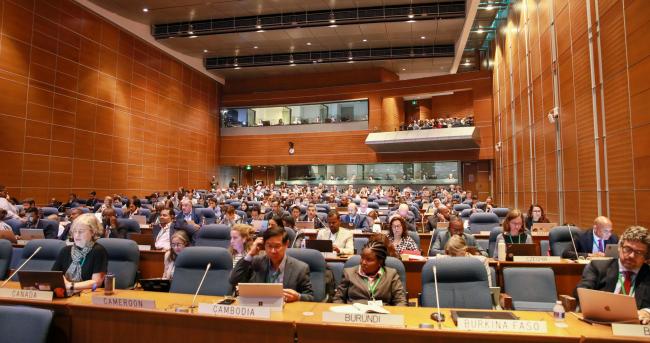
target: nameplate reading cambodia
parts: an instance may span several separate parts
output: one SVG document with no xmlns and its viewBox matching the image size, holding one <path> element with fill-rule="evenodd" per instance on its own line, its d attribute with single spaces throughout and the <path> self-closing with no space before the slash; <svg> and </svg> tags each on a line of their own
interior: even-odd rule
<svg viewBox="0 0 650 343">
<path fill-rule="evenodd" d="M 198 313 L 204 314 L 233 317 L 250 318 L 257 318 L 268 319 L 271 315 L 271 309 L 268 307 L 255 307 L 245 306 L 225 305 L 205 303 L 199 303 L 198 308 Z"/>
<path fill-rule="evenodd" d="M 544 321 L 510 320 L 475 318 L 458 318 L 458 329 L 470 331 L 485 331 L 504 332 L 527 333 L 547 333 L 547 323 Z"/>
<path fill-rule="evenodd" d="M 94 305 L 116 307 L 126 308 L 145 309 L 154 309 L 156 308 L 154 300 L 131 298 L 112 297 L 102 296 L 92 296 L 92 302 Z"/>
<path fill-rule="evenodd" d="M 650 338 L 650 325 L 623 324 L 612 323 L 612 332 L 614 336 L 637 337 Z"/>
<path fill-rule="evenodd" d="M 561 257 L 559 256 L 513 256 L 513 261 L 516 262 L 524 262 L 543 263 L 547 263 L 551 262 L 553 263 L 557 262 L 561 262 Z"/>
<path fill-rule="evenodd" d="M 404 327 L 404 315 L 383 314 L 363 313 L 345 313 L 323 312 L 322 317 L 322 321 L 325 322 L 345 324 L 364 325 L 398 326 Z"/>
<path fill-rule="evenodd" d="M 49 291 L 44 291 L 21 289 L 14 289 L 0 288 L 0 298 L 8 298 L 28 300 L 47 301 L 52 301 L 53 297 L 53 292 Z"/>
</svg>

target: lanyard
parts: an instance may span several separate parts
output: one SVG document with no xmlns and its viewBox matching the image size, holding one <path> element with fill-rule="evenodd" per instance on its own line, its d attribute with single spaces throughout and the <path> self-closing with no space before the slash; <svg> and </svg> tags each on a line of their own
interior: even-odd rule
<svg viewBox="0 0 650 343">
<path fill-rule="evenodd" d="M 514 241 L 511 235 L 507 236 L 510 238 L 510 243 L 513 244 L 514 244 Z M 520 240 L 521 236 L 522 235 L 519 235 L 517 236 L 518 240 L 517 244 L 521 244 Z"/>
<path fill-rule="evenodd" d="M 379 278 L 376 279 L 371 285 L 368 279 L 365 279 L 366 282 L 368 286 L 368 290 L 372 300 L 374 301 L 375 299 L 375 293 L 380 281 L 383 276 L 383 274 L 380 274 Z"/>
<path fill-rule="evenodd" d="M 269 279 L 270 283 L 278 283 L 279 277 L 281 273 L 281 270 L 278 269 L 277 271 L 271 273 L 270 277 L 269 275 L 270 281 Z"/>
<path fill-rule="evenodd" d="M 622 276 L 624 274 L 621 272 L 619 272 L 619 276 L 618 277 L 620 285 L 621 290 L 619 291 L 624 295 L 628 295 L 633 296 L 635 292 L 635 284 L 633 279 L 631 278 L 630 282 L 631 284 L 630 290 L 630 294 L 628 294 L 626 293 L 624 280 Z"/>
</svg>

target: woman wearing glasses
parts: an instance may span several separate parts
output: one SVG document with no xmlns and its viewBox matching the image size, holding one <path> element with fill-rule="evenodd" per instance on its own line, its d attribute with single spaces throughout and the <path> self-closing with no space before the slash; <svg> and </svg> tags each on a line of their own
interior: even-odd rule
<svg viewBox="0 0 650 343">
<path fill-rule="evenodd" d="M 173 277 L 176 257 L 187 247 L 190 245 L 190 240 L 188 236 L 185 231 L 176 231 L 172 236 L 170 245 L 171 249 L 166 252 L 164 258 L 164 268 L 163 279 L 172 279 Z"/>
</svg>

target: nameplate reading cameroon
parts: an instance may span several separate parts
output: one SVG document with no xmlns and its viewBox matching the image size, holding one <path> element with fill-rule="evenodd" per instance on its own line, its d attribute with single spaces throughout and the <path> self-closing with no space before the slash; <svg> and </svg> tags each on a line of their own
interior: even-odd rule
<svg viewBox="0 0 650 343">
<path fill-rule="evenodd" d="M 21 289 L 12 289 L 2 288 L 0 291 L 0 298 L 7 298 L 27 300 L 46 301 L 52 301 L 53 297 L 53 292 L 49 291 L 44 291 Z"/>
<path fill-rule="evenodd" d="M 232 317 L 249 318 L 254 318 L 269 319 L 271 316 L 271 308 L 267 307 L 259 307 L 243 306 L 227 305 L 204 303 L 199 303 L 198 309 L 198 313 L 203 314 Z"/>
<path fill-rule="evenodd" d="M 523 333 L 547 333 L 547 323 L 543 321 L 513 320 L 487 319 L 479 318 L 458 318 L 458 329 L 470 331 L 483 331 Z"/>
<path fill-rule="evenodd" d="M 156 309 L 155 300 L 142 299 L 132 298 L 110 297 L 106 296 L 92 296 L 92 302 L 94 305 L 114 307 L 128 308 L 143 309 Z"/>
<path fill-rule="evenodd" d="M 322 317 L 322 322 L 338 323 L 342 324 L 365 325 L 395 326 L 404 327 L 404 316 L 401 315 L 366 313 L 347 313 L 323 312 Z"/>
<path fill-rule="evenodd" d="M 557 263 L 561 262 L 561 257 L 559 256 L 513 256 L 513 261 L 516 262 L 549 263 Z"/>
<path fill-rule="evenodd" d="M 625 324 L 621 324 L 613 323 L 612 326 L 612 332 L 614 336 L 637 337 L 650 338 L 650 325 Z"/>
</svg>

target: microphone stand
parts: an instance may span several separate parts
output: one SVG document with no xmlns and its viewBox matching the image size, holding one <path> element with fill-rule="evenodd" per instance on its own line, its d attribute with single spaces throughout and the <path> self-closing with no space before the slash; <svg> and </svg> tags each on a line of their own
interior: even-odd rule
<svg viewBox="0 0 650 343">
<path fill-rule="evenodd" d="M 35 256 L 42 248 L 42 246 L 39 246 L 32 254 L 32 255 L 23 262 L 0 286 L 0 288 L 4 287 L 8 281 L 10 281 L 13 277 L 15 275 Z"/>
</svg>

